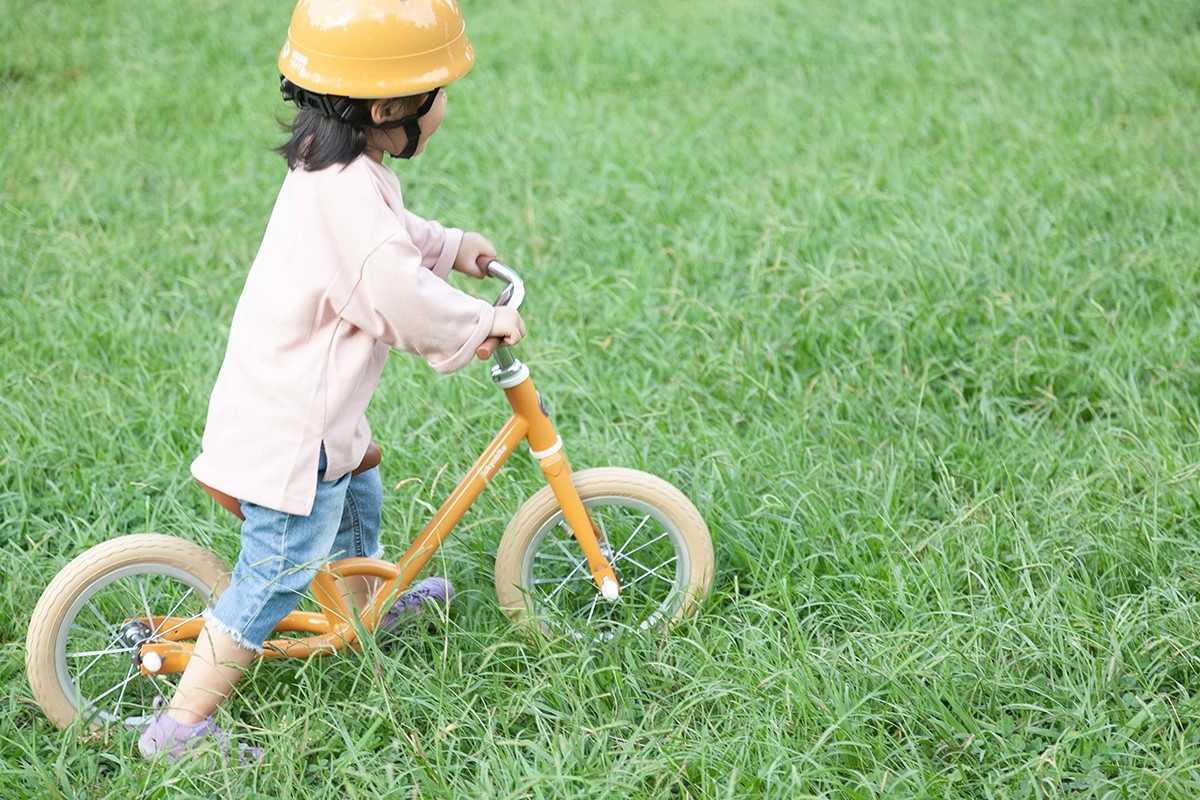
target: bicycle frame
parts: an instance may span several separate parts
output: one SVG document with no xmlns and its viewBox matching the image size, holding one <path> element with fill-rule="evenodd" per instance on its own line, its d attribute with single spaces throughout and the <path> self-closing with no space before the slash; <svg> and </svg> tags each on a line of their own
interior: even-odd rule
<svg viewBox="0 0 1200 800">
<path fill-rule="evenodd" d="M 602 534 L 592 522 L 570 478 L 571 470 L 555 427 L 546 412 L 526 366 L 512 356 L 507 346 L 496 350 L 492 376 L 503 391 L 514 412 L 397 563 L 369 558 L 351 558 L 329 563 L 319 570 L 311 588 L 322 613 L 292 611 L 276 626 L 275 632 L 306 633 L 305 637 L 270 640 L 264 644 L 262 658 L 302 658 L 333 653 L 358 644 L 356 618 L 371 632 L 398 596 L 406 590 L 522 441 L 527 441 L 562 510 L 564 518 L 583 551 L 597 587 L 606 598 L 614 601 L 620 593 L 616 576 L 601 548 Z M 166 641 L 144 643 L 140 650 L 140 667 L 143 675 L 183 672 L 205 620 L 197 618 L 152 617 L 145 622 Z M 368 608 L 357 610 L 348 606 L 339 585 L 345 578 L 369 577 L 381 582 Z M 509 281 L 512 291 L 508 305 L 518 306 L 523 296 L 520 279 L 508 268 L 492 263 L 492 273 Z"/>
</svg>

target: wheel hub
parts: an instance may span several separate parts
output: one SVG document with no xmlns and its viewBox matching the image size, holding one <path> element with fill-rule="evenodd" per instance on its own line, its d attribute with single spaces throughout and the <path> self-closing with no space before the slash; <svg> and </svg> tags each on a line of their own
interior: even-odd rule
<svg viewBox="0 0 1200 800">
<path fill-rule="evenodd" d="M 126 623 L 118 630 L 116 640 L 117 645 L 129 651 L 133 659 L 135 666 L 140 666 L 140 653 L 141 645 L 150 640 L 153 633 L 152 629 L 142 620 L 133 620 Z"/>
</svg>

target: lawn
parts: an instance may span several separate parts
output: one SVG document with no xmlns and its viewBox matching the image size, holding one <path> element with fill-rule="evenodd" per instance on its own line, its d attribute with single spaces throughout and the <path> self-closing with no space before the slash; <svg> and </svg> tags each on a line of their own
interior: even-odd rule
<svg viewBox="0 0 1200 800">
<path fill-rule="evenodd" d="M 527 280 L 529 338 L 521 347 L 577 468 L 612 464 L 653 471 L 681 487 L 709 522 L 717 558 L 713 591 L 696 618 L 665 633 L 596 644 L 522 637 L 496 609 L 491 563 L 506 522 L 542 480 L 532 459 L 514 457 L 434 562 L 460 589 L 450 621 L 410 633 L 395 652 L 256 666 L 219 720 L 267 751 L 259 769 L 143 763 L 128 731 L 90 738 L 57 731 L 34 706 L 23 668 L 25 627 L 42 588 L 75 554 L 120 534 L 154 530 L 190 539 L 233 561 L 238 529 L 189 478 L 230 317 L 283 175 L 275 60 L 291 10 L 289 2 L 5 0 L 0 27 L 0 657 L 0 797 L 991 798 L 1200 796 L 1200 9 L 1195 0 L 862 0 L 708 0 L 463 2 L 478 66 L 450 91 L 449 117 L 422 158 L 396 165 L 410 209 L 486 233 Z M 411 356 L 393 356 L 370 413 L 384 459 L 386 542 L 400 549 L 503 422 L 506 407 L 480 364 L 440 377 Z"/>
</svg>

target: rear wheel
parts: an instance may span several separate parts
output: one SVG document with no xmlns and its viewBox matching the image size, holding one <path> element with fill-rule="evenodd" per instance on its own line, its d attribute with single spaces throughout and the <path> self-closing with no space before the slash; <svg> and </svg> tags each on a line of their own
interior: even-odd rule
<svg viewBox="0 0 1200 800">
<path fill-rule="evenodd" d="M 621 597 L 612 603 L 604 599 L 595 585 L 587 561 L 567 525 L 550 486 L 543 488 L 522 506 L 506 530 L 497 553 L 495 579 L 500 608 L 516 623 L 539 626 L 543 631 L 606 639 L 624 631 L 660 628 L 692 612 L 711 587 L 714 557 L 707 527 L 692 503 L 673 485 L 648 473 L 622 468 L 599 468 L 573 473 L 572 480 L 597 529 L 602 550 L 616 573 L 621 587 Z"/>
<path fill-rule="evenodd" d="M 55 725 L 65 728 L 79 717 L 94 727 L 116 723 L 138 728 L 148 724 L 155 698 L 170 699 L 178 675 L 142 676 L 138 656 L 143 643 L 163 640 L 165 630 L 153 628 L 153 618 L 196 619 L 213 604 L 229 582 L 230 568 L 212 553 L 190 542 L 159 534 L 135 534 L 110 540 L 88 550 L 66 565 L 44 591 L 31 617 L 26 643 L 27 676 L 38 704 Z"/>
</svg>

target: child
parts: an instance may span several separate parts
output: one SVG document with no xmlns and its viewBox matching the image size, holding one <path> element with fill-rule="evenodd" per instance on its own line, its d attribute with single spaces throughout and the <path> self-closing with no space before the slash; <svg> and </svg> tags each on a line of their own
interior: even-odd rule
<svg viewBox="0 0 1200 800">
<path fill-rule="evenodd" d="M 455 371 L 500 342 L 513 344 L 524 336 L 524 323 L 513 309 L 497 308 L 454 289 L 443 280 L 452 268 L 481 279 L 496 250 L 482 235 L 443 227 L 405 210 L 397 177 L 382 164 L 384 152 L 400 159 L 420 154 L 446 114 L 445 86 L 468 72 L 474 56 L 455 0 L 299 0 L 279 60 L 283 96 L 298 106 L 289 141 L 279 148 L 289 168 L 233 318 L 226 355 L 212 393 L 202 449 L 191 470 L 201 484 L 236 498 L 243 516 L 241 551 L 229 586 L 212 609 L 169 707 L 158 712 L 138 743 L 142 755 L 177 759 L 193 746 L 212 739 L 228 751 L 230 738 L 215 727 L 212 717 L 273 629 L 306 591 L 318 567 L 331 559 L 378 555 L 382 491 L 378 468 L 362 462 L 372 440 L 365 413 L 390 347 L 418 354 L 439 372 Z M 384 626 L 399 624 L 427 601 L 450 602 L 453 589 L 440 577 L 419 582 L 384 619 Z M 362 579 L 346 591 L 359 608 L 369 600 L 372 584 Z"/>
</svg>

